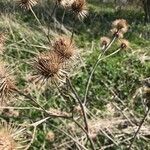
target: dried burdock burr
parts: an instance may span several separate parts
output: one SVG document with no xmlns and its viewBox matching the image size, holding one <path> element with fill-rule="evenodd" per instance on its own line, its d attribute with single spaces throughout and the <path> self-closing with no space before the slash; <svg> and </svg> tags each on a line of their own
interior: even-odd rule
<svg viewBox="0 0 150 150">
<path fill-rule="evenodd" d="M 11 123 L 8 123 L 3 121 L 3 122 L 0 123 L 0 150 L 22 150 L 26 148 L 24 147 L 28 146 L 24 143 L 26 143 L 26 140 L 23 135 L 24 135 L 25 131 L 25 129 L 21 128 L 18 127 Z"/>
<path fill-rule="evenodd" d="M 56 40 L 53 45 L 53 49 L 56 54 L 63 60 L 61 61 L 65 61 L 74 57 L 75 53 L 75 45 L 73 41 L 71 42 L 70 38 L 63 36 L 65 37 L 61 37 Z"/>
<path fill-rule="evenodd" d="M 86 2 L 86 0 L 74 0 L 74 1 L 71 7 L 72 10 L 75 14 L 79 20 L 82 20 L 87 16 L 88 12 Z"/>
<path fill-rule="evenodd" d="M 48 142 L 53 142 L 55 140 L 55 136 L 54 132 L 50 130 L 50 131 L 47 132 L 46 136 L 46 140 L 50 141 Z"/>
<path fill-rule="evenodd" d="M 62 7 L 65 8 L 70 8 L 74 1 L 75 0 L 56 0 L 57 5 Z"/>
<path fill-rule="evenodd" d="M 18 2 L 21 8 L 25 9 L 29 9 L 34 6 L 36 5 L 38 0 L 18 0 Z"/>
<path fill-rule="evenodd" d="M 110 42 L 110 38 L 106 37 L 101 37 L 100 40 L 100 45 L 102 48 L 102 49 L 106 48 L 109 44 Z"/>
<path fill-rule="evenodd" d="M 121 48 L 124 49 L 129 48 L 129 41 L 125 39 L 121 39 L 119 42 Z"/>
<path fill-rule="evenodd" d="M 11 97 L 16 89 L 15 80 L 13 76 L 9 73 L 9 68 L 7 67 L 6 66 L 1 60 L 0 62 L 0 101 L 1 105 L 4 105 L 8 103 Z"/>
<path fill-rule="evenodd" d="M 128 24 L 126 20 L 124 19 L 118 19 L 112 22 L 112 27 L 111 31 L 115 37 L 116 36 L 118 38 L 123 38 L 124 32 L 125 34 L 128 30 Z"/>
<path fill-rule="evenodd" d="M 30 77 L 30 81 L 36 84 L 44 85 L 49 83 L 53 83 L 58 82 L 56 83 L 61 83 L 65 82 L 65 74 L 63 68 L 62 60 L 61 59 L 54 51 L 49 51 L 51 52 L 43 53 L 39 54 L 33 61 L 33 65 L 32 66 L 34 70 L 34 72 L 32 76 Z"/>
</svg>

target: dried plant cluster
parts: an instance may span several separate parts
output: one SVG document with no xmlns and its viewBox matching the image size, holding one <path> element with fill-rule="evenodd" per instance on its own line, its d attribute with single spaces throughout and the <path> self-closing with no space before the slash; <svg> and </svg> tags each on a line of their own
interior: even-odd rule
<svg viewBox="0 0 150 150">
<path fill-rule="evenodd" d="M 114 39 L 118 39 L 119 42 L 118 42 L 120 46 L 120 48 L 124 49 L 129 48 L 129 44 L 128 40 L 124 39 L 123 40 L 124 35 L 128 30 L 129 26 L 126 20 L 122 19 L 118 19 L 112 22 L 112 29 L 110 30 L 113 34 Z M 109 45 L 110 43 L 111 45 L 111 41 L 109 37 L 104 37 L 106 36 L 102 37 L 101 37 L 100 41 L 100 45 L 102 48 L 103 49 L 107 48 Z"/>
<path fill-rule="evenodd" d="M 67 75 L 68 77 L 68 72 L 70 65 L 67 64 L 72 63 L 74 63 L 71 61 L 73 57 L 74 59 L 76 49 L 73 43 L 74 42 L 71 42 L 70 38 L 66 37 L 61 37 L 54 41 L 52 48 L 53 49 L 49 51 L 44 53 L 39 54 L 38 57 L 35 58 L 32 65 L 35 72 L 30 78 L 30 81 L 34 82 L 36 84 L 44 85 L 48 83 L 57 84 L 61 84 L 65 83 L 66 79 Z M 75 59 L 72 60 L 75 61 Z"/>
<path fill-rule="evenodd" d="M 138 126 L 133 115 L 128 110 L 127 115 L 118 106 L 118 105 L 112 101 L 115 99 L 124 104 L 116 94 L 105 82 L 101 81 L 110 91 L 113 95 L 107 109 L 106 114 L 100 117 L 97 110 L 91 111 L 90 113 L 90 101 L 94 101 L 94 98 L 90 99 L 88 96 L 90 92 L 90 88 L 94 83 L 92 84 L 94 74 L 101 61 L 109 59 L 115 55 L 122 52 L 123 49 L 129 49 L 130 47 L 129 41 L 123 38 L 128 31 L 129 26 L 127 21 L 123 19 L 118 19 L 112 22 L 111 37 L 106 37 L 108 36 L 101 37 L 99 43 L 102 51 L 100 51 L 95 62 L 91 68 L 83 68 L 88 72 L 87 81 L 85 84 L 85 93 L 80 94 L 80 89 L 76 89 L 75 85 L 71 82 L 70 71 L 76 65 L 78 53 L 74 38 L 74 28 L 71 35 L 62 35 L 57 38 L 55 37 L 53 41 L 48 31 L 45 36 L 46 36 L 50 46 L 45 50 L 35 55 L 30 62 L 31 69 L 30 70 L 29 80 L 27 81 L 24 76 L 23 81 L 27 82 L 22 82 L 20 87 L 17 83 L 16 78 L 12 75 L 10 67 L 3 61 L 5 58 L 3 52 L 7 38 L 4 33 L 0 33 L 0 47 L 1 57 L 3 57 L 0 62 L 0 113 L 5 116 L 8 122 L 0 123 L 0 150 L 16 150 L 23 149 L 21 150 L 33 149 L 32 145 L 36 139 L 36 133 L 38 126 L 49 132 L 45 132 L 45 140 L 42 148 L 45 149 L 46 142 L 55 147 L 58 142 L 62 149 L 65 144 L 64 149 L 86 149 L 92 150 L 101 149 L 102 142 L 99 145 L 99 136 L 105 137 L 108 144 L 108 148 L 114 146 L 123 144 L 130 150 L 137 135 L 140 131 L 141 136 L 150 135 L 147 131 L 149 128 L 146 123 L 146 129 L 142 126 L 150 110 L 150 84 L 148 83 L 144 86 L 142 95 L 146 101 L 146 109 L 149 109 Z M 88 12 L 86 0 L 55 0 L 56 6 L 59 6 L 66 10 L 72 11 L 75 17 L 81 21 L 87 16 Z M 25 109 L 29 110 L 33 109 L 38 114 L 31 118 L 27 116 L 28 120 L 23 123 L 24 128 L 17 127 L 13 123 L 9 123 L 11 119 L 16 118 L 14 119 L 22 118 L 23 113 L 21 114 L 15 109 L 19 109 L 25 111 Z M 39 25 L 43 25 L 42 24 L 31 7 L 35 6 L 38 2 L 38 0 L 19 0 L 18 3 L 23 8 L 31 11 Z M 57 90 L 56 98 L 62 98 L 57 102 L 53 102 L 57 108 L 51 107 L 51 99 L 48 98 L 52 88 Z M 30 107 L 11 107 L 9 106 L 14 97 L 17 99 L 22 100 L 22 105 L 25 106 L 29 104 Z M 58 129 L 59 133 L 64 133 L 61 137 L 68 136 L 67 141 L 64 138 L 62 144 L 57 138 L 57 133 L 53 132 L 53 128 Z M 28 91 L 28 82 L 33 86 L 37 86 L 36 92 L 32 91 L 33 90 Z M 24 136 L 32 130 L 33 128 L 32 139 L 31 138 Z M 53 118 L 59 118 L 53 125 L 53 121 L 50 123 Z M 51 87 L 51 89 L 45 88 L 43 93 L 42 88 L 44 86 Z M 127 135 L 132 137 L 125 142 Z M 116 48 L 115 42 L 119 43 L 119 46 Z M 46 125 L 54 127 L 46 129 Z M 78 21 L 73 17 L 73 21 Z M 56 127 L 60 123 L 60 128 Z M 55 12 L 55 7 L 52 12 Z M 53 14 L 50 15 L 53 19 Z M 104 149 L 107 148 L 104 144 Z M 68 148 L 67 145 L 71 146 Z"/>
<path fill-rule="evenodd" d="M 125 34 L 128 30 L 128 24 L 126 20 L 122 19 L 118 19 L 116 20 L 112 23 L 112 27 L 111 32 L 112 32 L 114 36 L 116 36 L 120 38 L 123 38 L 124 32 Z"/>
<path fill-rule="evenodd" d="M 87 18 L 88 13 L 87 4 L 86 5 L 86 0 L 57 0 L 57 4 L 60 6 L 62 6 L 62 7 L 71 11 L 74 13 L 75 17 L 79 19 L 79 20 L 83 20 L 86 16 Z"/>
</svg>

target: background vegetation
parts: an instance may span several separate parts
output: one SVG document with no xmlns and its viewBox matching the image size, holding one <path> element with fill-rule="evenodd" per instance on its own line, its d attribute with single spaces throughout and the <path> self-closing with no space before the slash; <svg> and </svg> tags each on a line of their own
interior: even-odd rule
<svg viewBox="0 0 150 150">
<path fill-rule="evenodd" d="M 71 13 L 67 12 L 65 14 L 61 31 L 60 28 L 62 21 L 62 15 L 64 11 L 62 8 L 58 8 L 54 18 L 50 18 L 50 14 L 54 5 L 51 1 L 45 0 L 40 1 L 33 9 L 42 23 L 42 26 L 38 24 L 30 11 L 23 11 L 13 0 L 0 0 L 0 31 L 6 33 L 6 38 L 5 52 L 0 57 L 9 63 L 13 71 L 17 78 L 17 84 L 20 89 L 25 86 L 30 89 L 30 83 L 26 83 L 26 79 L 32 70 L 30 66 L 30 61 L 37 53 L 50 50 L 49 44 L 43 30 L 47 31 L 49 24 L 51 28 L 50 35 L 54 38 L 61 34 L 66 34 L 70 35 L 72 30 L 73 24 L 75 24 L 75 40 L 81 56 L 80 65 L 76 67 L 76 70 L 72 76 L 72 80 L 77 90 L 82 98 L 84 95 L 86 82 L 90 71 L 101 50 L 99 45 L 101 36 L 110 35 L 111 24 L 115 19 L 122 18 L 126 19 L 130 25 L 128 33 L 125 36 L 130 43 L 130 47 L 128 50 L 122 51 L 108 59 L 101 61 L 93 77 L 88 98 L 88 110 L 90 123 L 95 123 L 94 120 L 99 120 L 99 131 L 96 131 L 96 148 L 101 148 L 109 150 L 118 150 L 125 149 L 130 142 L 130 139 L 120 145 L 119 142 L 124 140 L 133 136 L 134 131 L 131 130 L 129 123 L 124 124 L 128 117 L 133 122 L 136 129 L 146 110 L 139 92 L 142 85 L 142 80 L 149 78 L 150 72 L 150 24 L 146 24 L 144 21 L 144 11 L 141 6 L 134 4 L 126 5 L 118 8 L 115 3 L 103 3 L 99 0 L 88 0 L 89 15 L 83 22 L 75 21 L 72 17 Z M 84 144 L 85 140 L 84 135 L 80 135 L 80 130 L 76 132 L 77 128 L 66 119 L 50 118 L 47 122 L 40 124 L 36 130 L 36 135 L 30 149 L 33 150 L 39 149 L 54 150 L 58 149 L 62 150 L 71 149 L 82 149 L 77 146 L 68 135 L 69 134 L 75 139 L 80 139 Z M 34 110 L 30 104 L 22 100 L 25 98 L 20 96 L 15 104 L 11 106 L 17 109 L 13 109 L 13 113 L 11 113 L 10 108 L 5 113 L 4 109 L 1 114 L 1 118 L 17 122 L 19 124 L 33 123 L 45 117 L 44 113 Z M 70 107 L 74 107 L 71 102 L 63 99 L 57 89 L 50 87 L 44 92 L 35 91 L 29 94 L 35 97 L 38 102 L 46 108 L 57 109 L 67 112 L 70 111 Z M 134 145 L 133 149 L 144 150 L 150 149 L 150 130 L 149 126 L 150 120 L 149 115 L 146 122 L 145 122 L 143 131 L 146 136 L 140 133 Z M 123 119 L 123 126 L 128 126 L 127 131 L 123 131 L 127 127 L 114 127 L 118 119 Z M 54 132 L 54 140 L 47 138 L 47 132 Z M 28 131 L 31 136 L 34 130 L 32 128 Z M 110 52 L 117 48 L 115 44 L 110 51 Z M 14 110 L 15 111 L 20 114 L 14 116 Z M 127 117 L 127 118 L 121 113 L 123 112 Z"/>
</svg>

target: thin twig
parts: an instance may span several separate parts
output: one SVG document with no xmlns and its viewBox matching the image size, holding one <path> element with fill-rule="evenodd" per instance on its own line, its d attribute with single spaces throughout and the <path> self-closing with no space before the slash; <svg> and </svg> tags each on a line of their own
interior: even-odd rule
<svg viewBox="0 0 150 150">
<path fill-rule="evenodd" d="M 58 127 L 55 126 L 51 124 L 48 124 L 51 126 L 55 128 L 66 135 L 70 138 L 77 144 L 84 150 L 89 150 L 87 148 L 78 141 L 73 137 L 63 130 L 58 128 Z"/>
<path fill-rule="evenodd" d="M 30 5 L 30 10 L 38 23 L 42 28 L 42 24 L 33 10 L 31 6 Z M 44 33 L 48 39 L 49 42 L 51 42 L 48 35 L 46 33 L 44 29 L 42 29 Z"/>
<path fill-rule="evenodd" d="M 141 122 L 136 132 L 135 133 L 133 138 L 129 146 L 128 150 L 131 150 L 133 144 L 136 138 L 136 137 L 138 134 L 141 128 L 149 113 L 150 109 L 150 107 L 149 107 L 142 120 L 141 121 Z"/>
<path fill-rule="evenodd" d="M 75 20 L 73 23 L 71 36 L 70 40 L 70 44 L 72 44 L 74 36 L 75 31 L 75 27 L 76 23 Z M 74 19 L 75 19 L 75 18 L 74 17 Z"/>
<path fill-rule="evenodd" d="M 63 25 L 63 24 L 66 11 L 66 9 L 64 9 L 64 10 L 61 21 L 61 30 Z"/>
<path fill-rule="evenodd" d="M 89 135 L 89 134 L 78 122 L 74 119 L 72 120 L 84 131 L 87 136 L 87 137 L 89 140 L 91 144 L 92 149 L 95 150 L 96 150 L 96 149 L 92 140 Z"/>
<path fill-rule="evenodd" d="M 18 93 L 18 94 L 23 96 L 28 99 L 32 101 L 30 102 L 34 102 L 35 103 L 31 105 L 35 106 L 33 105 L 35 104 L 36 105 L 40 108 L 41 108 L 42 111 L 49 116 L 54 117 L 59 117 L 68 119 L 72 117 L 72 116 L 59 115 L 51 114 L 49 111 L 45 110 L 46 109 L 42 106 L 33 98 L 32 97 L 31 95 L 27 95 L 21 91 L 20 91 L 17 89 L 13 90 Z"/>
<path fill-rule="evenodd" d="M 88 130 L 88 125 L 87 116 L 85 110 L 85 106 L 83 105 L 81 100 L 76 90 L 72 84 L 71 80 L 70 80 L 68 76 L 67 79 L 69 86 L 71 89 L 73 93 L 76 97 L 78 101 L 81 108 L 81 110 L 83 114 L 84 124 L 85 122 L 85 128 L 87 131 L 88 133 L 89 128 Z"/>
<path fill-rule="evenodd" d="M 34 141 L 36 133 L 36 126 L 34 126 L 34 129 L 32 134 L 32 138 L 30 142 L 25 149 L 26 150 L 28 150 L 30 148 Z"/>
<path fill-rule="evenodd" d="M 56 10 L 57 6 L 57 1 L 54 6 L 51 14 L 50 13 L 50 18 L 52 18 Z M 49 40 L 50 44 L 52 44 L 50 38 L 49 39 L 50 31 L 50 25 L 48 25 L 48 32 L 47 36 Z"/>
<path fill-rule="evenodd" d="M 104 53 L 106 53 L 106 52 L 111 46 L 114 42 L 116 38 L 115 36 L 110 43 L 106 48 L 103 53 L 103 54 L 99 54 L 98 58 L 94 65 L 89 77 L 86 85 L 86 90 L 84 96 L 84 105 L 85 105 L 87 101 L 87 97 L 89 89 L 90 84 L 94 73 L 100 61 L 104 59 L 108 58 L 108 56 L 113 56 L 111 54 L 103 58 L 100 57 L 103 56 Z M 114 55 L 113 52 L 112 54 Z"/>
<path fill-rule="evenodd" d="M 75 103 L 76 99 L 76 98 L 72 96 L 72 95 L 68 93 L 66 94 L 63 92 L 62 92 L 60 88 L 56 82 L 54 82 L 55 85 L 60 94 L 64 99 L 68 98 L 73 100 Z"/>
</svg>

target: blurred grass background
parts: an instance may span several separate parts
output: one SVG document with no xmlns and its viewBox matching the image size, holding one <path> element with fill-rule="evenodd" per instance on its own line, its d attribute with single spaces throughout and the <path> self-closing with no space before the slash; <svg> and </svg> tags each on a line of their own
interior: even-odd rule
<svg viewBox="0 0 150 150">
<path fill-rule="evenodd" d="M 24 11 L 16 5 L 14 1 L 10 0 L 0 0 L 0 31 L 6 32 L 7 37 L 5 54 L 1 58 L 8 62 L 13 69 L 13 71 L 17 78 L 17 83 L 20 88 L 23 88 L 26 84 L 26 77 L 32 70 L 30 66 L 30 60 L 39 52 L 49 50 L 49 45 L 46 37 L 41 28 L 47 31 L 48 24 L 50 25 L 52 38 L 61 33 L 70 33 L 73 25 L 75 23 L 75 40 L 77 45 L 80 50 L 84 63 L 85 67 L 81 67 L 73 77 L 72 79 L 79 93 L 82 98 L 84 93 L 88 75 L 100 51 L 99 44 L 101 36 L 110 35 L 111 23 L 116 19 L 123 18 L 127 20 L 130 26 L 129 30 L 125 37 L 130 43 L 131 50 L 122 51 L 118 54 L 100 63 L 94 75 L 88 97 L 89 104 L 91 112 L 96 112 L 100 116 L 104 116 L 107 104 L 111 101 L 112 94 L 109 89 L 112 89 L 118 97 L 122 100 L 125 105 L 124 107 L 118 102 L 122 110 L 126 107 L 132 108 L 134 113 L 138 116 L 142 116 L 144 110 L 141 106 L 142 102 L 139 100 L 133 102 L 132 100 L 135 93 L 138 88 L 141 87 L 141 80 L 149 77 L 150 73 L 150 24 L 144 24 L 144 13 L 142 8 L 140 7 L 130 5 L 118 10 L 115 9 L 115 5 L 111 3 L 103 3 L 98 0 L 88 0 L 89 14 L 84 22 L 75 22 L 73 21 L 71 13 L 66 12 L 63 22 L 65 29 L 61 31 L 57 28 L 60 24 L 55 23 L 49 16 L 52 10 L 54 4 L 50 1 L 46 0 L 41 1 L 38 5 L 33 8 L 43 26 L 39 26 L 34 17 L 30 11 Z M 44 123 L 38 128 L 35 140 L 31 147 L 31 150 L 42 149 L 52 149 L 65 141 L 67 137 L 63 134 L 61 134 L 54 127 L 50 127 Z M 32 93 L 36 98 L 42 104 L 47 108 L 59 108 L 62 110 L 68 111 L 72 104 L 70 102 L 63 100 L 56 90 L 50 88 L 42 93 L 36 91 Z M 25 110 L 20 112 L 20 117 L 12 118 L 20 123 L 27 122 L 34 122 L 45 116 L 41 113 L 33 110 Z M 45 140 L 45 136 L 49 129 L 54 130 L 56 138 L 55 142 L 49 142 Z M 50 119 L 48 123 L 62 128 L 68 123 L 58 119 Z M 137 139 L 137 146 L 140 149 L 150 149 L 150 143 L 142 141 Z M 61 24 L 63 9 L 59 8 L 58 7 L 56 15 L 57 21 Z M 105 140 L 101 135 L 99 138 L 102 145 L 109 143 L 109 141 Z M 110 148 L 112 150 L 126 149 L 122 146 L 118 147 Z M 30 104 L 20 102 L 22 107 Z M 118 45 L 115 45 L 111 51 L 116 49 Z M 62 147 L 57 149 L 66 149 Z M 69 106 L 67 109 L 65 105 Z"/>
</svg>

